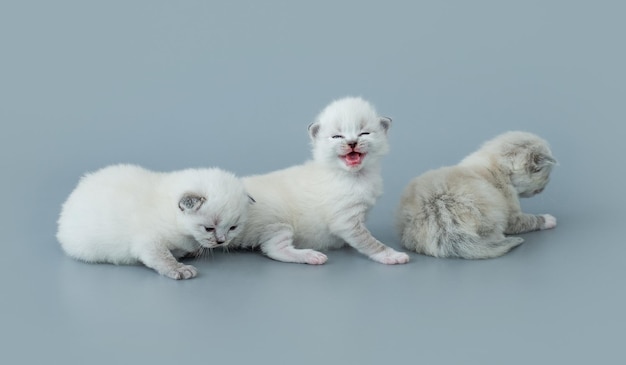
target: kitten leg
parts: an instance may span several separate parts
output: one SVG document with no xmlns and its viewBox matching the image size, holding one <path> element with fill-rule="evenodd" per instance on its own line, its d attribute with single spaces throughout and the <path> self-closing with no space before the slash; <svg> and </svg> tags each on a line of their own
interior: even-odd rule
<svg viewBox="0 0 626 365">
<path fill-rule="evenodd" d="M 521 213 L 512 215 L 509 219 L 505 234 L 515 234 L 528 232 L 538 230 L 550 229 L 556 227 L 556 218 L 548 214 L 536 215 Z"/>
<path fill-rule="evenodd" d="M 139 259 L 148 267 L 152 268 L 160 274 L 176 280 L 193 278 L 197 275 L 197 271 L 195 267 L 191 265 L 186 265 L 178 262 L 170 251 L 166 248 L 160 245 L 151 244 L 149 248 L 147 247 L 140 252 Z"/>
<path fill-rule="evenodd" d="M 260 241 L 260 247 L 263 253 L 275 260 L 284 262 L 303 263 L 315 265 L 324 264 L 327 260 L 327 256 L 320 252 L 310 249 L 298 249 L 293 246 L 293 231 L 292 227 L 286 224 L 271 224 L 266 227 L 266 231 L 262 235 Z"/>
<path fill-rule="evenodd" d="M 386 246 L 384 250 L 378 253 L 368 256 L 373 260 L 380 263 L 387 264 L 406 264 L 409 260 L 409 256 L 405 253 L 396 251 L 390 247 Z"/>
<path fill-rule="evenodd" d="M 371 259 L 377 262 L 385 264 L 403 264 L 409 262 L 409 256 L 405 253 L 399 252 L 383 244 L 374 237 L 360 220 L 357 224 L 346 222 L 338 222 L 332 225 L 331 230 L 347 243 L 358 251 L 366 255 Z"/>
</svg>

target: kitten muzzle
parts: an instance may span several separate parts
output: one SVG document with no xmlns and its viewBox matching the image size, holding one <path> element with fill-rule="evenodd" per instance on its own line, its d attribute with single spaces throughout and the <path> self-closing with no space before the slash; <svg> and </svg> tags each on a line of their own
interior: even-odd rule
<svg viewBox="0 0 626 365">
<path fill-rule="evenodd" d="M 225 244 L 224 243 L 214 242 L 216 243 L 210 242 L 201 242 L 200 245 L 205 248 L 210 249 L 216 248 L 218 247 L 225 246 Z"/>
</svg>

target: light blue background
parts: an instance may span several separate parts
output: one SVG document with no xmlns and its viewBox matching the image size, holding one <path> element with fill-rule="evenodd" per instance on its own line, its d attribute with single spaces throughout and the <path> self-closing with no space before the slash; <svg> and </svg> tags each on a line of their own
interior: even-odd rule
<svg viewBox="0 0 626 365">
<path fill-rule="evenodd" d="M 287 363 L 569 364 L 612 363 L 623 361 L 626 253 L 622 234 L 626 99 L 626 50 L 624 46 L 626 5 L 619 1 L 319 1 L 304 3 L 284 1 L 99 1 L 4 1 L 0 6 L 0 152 L 3 249 L 0 258 L 0 361 L 7 363 Z M 507 130 L 529 130 L 547 139 L 560 163 L 545 193 L 522 202 L 526 212 L 554 214 L 560 222 L 556 230 L 526 234 L 526 243 L 500 259 L 479 261 L 443 260 L 412 254 L 409 265 L 390 267 L 376 263 L 350 249 L 330 251 L 328 264 L 318 267 L 274 262 L 256 253 L 218 253 L 206 260 L 193 261 L 201 275 L 191 281 L 175 282 L 142 267 L 83 264 L 63 255 L 54 237 L 60 206 L 84 172 L 125 161 L 161 171 L 203 166 L 220 166 L 241 175 L 266 172 L 302 162 L 310 156 L 306 126 L 328 102 L 347 95 L 361 95 L 394 120 L 390 135 L 392 149 L 384 162 L 385 193 L 367 221 L 373 234 L 394 248 L 400 248 L 391 219 L 401 191 L 411 178 L 431 168 L 454 164 L 487 139 Z"/>
</svg>

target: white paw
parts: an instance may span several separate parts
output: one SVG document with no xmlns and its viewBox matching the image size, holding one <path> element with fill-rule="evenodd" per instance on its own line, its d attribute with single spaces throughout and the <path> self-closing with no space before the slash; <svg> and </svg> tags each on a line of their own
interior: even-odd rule
<svg viewBox="0 0 626 365">
<path fill-rule="evenodd" d="M 314 265 L 319 265 L 324 264 L 327 260 L 328 259 L 326 255 L 320 252 L 314 250 L 306 249 L 304 250 L 300 250 L 305 252 L 302 252 L 302 257 L 303 263 Z"/>
<path fill-rule="evenodd" d="M 279 249 L 267 249 L 264 251 L 267 255 L 269 257 L 277 261 L 295 263 L 302 263 L 314 265 L 319 265 L 324 264 L 327 260 L 327 256 L 320 252 L 310 249 L 297 249 L 290 245 Z"/>
<path fill-rule="evenodd" d="M 385 250 L 378 253 L 370 256 L 371 259 L 377 262 L 390 265 L 397 264 L 404 264 L 409 262 L 409 256 L 405 253 L 399 252 L 394 250 L 390 248 L 386 248 Z"/>
<path fill-rule="evenodd" d="M 542 216 L 544 219 L 544 223 L 541 229 L 551 229 L 556 227 L 557 223 L 557 221 L 555 217 L 549 214 L 543 214 Z"/>
<path fill-rule="evenodd" d="M 190 265 L 183 265 L 181 266 L 176 268 L 176 269 L 169 271 L 166 275 L 171 278 L 177 280 L 185 279 L 189 279 L 195 277 L 197 274 L 197 270 L 194 266 Z"/>
</svg>

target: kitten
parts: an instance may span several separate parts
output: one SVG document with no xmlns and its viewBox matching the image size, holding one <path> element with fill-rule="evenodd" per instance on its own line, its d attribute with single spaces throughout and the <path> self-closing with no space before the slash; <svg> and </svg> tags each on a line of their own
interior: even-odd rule
<svg viewBox="0 0 626 365">
<path fill-rule="evenodd" d="M 428 172 L 412 180 L 403 193 L 397 215 L 397 224 L 403 246 L 416 252 L 438 257 L 458 257 L 471 259 L 499 257 L 524 241 L 519 237 L 505 237 L 505 234 L 515 234 L 538 230 L 554 228 L 557 220 L 549 214 L 537 215 L 526 214 L 521 211 L 518 197 L 531 197 L 543 191 L 548 182 L 552 167 L 556 163 L 546 141 L 532 134 L 523 132 L 507 132 L 484 144 L 480 149 L 463 159 L 457 166 L 445 167 Z"/>
<path fill-rule="evenodd" d="M 257 198 L 257 203 L 249 210 L 249 220 L 242 234 L 233 241 L 233 246 L 250 247 L 259 247 L 264 254 L 277 261 L 313 264 L 324 264 L 328 257 L 317 250 L 341 247 L 346 243 L 377 262 L 388 264 L 399 264 L 408 262 L 408 255 L 394 250 L 375 239 L 365 226 L 366 215 L 382 191 L 382 180 L 380 172 L 380 158 L 388 152 L 387 132 L 391 123 L 391 119 L 379 117 L 371 105 L 361 98 L 345 98 L 333 102 L 325 108 L 308 128 L 313 147 L 313 161 L 263 175 L 244 178 L 244 183 L 249 192 Z"/>
<path fill-rule="evenodd" d="M 196 276 L 197 272 L 193 266 L 180 263 L 175 259 L 197 250 L 226 246 L 242 229 L 247 217 L 249 198 L 241 181 L 232 174 L 216 168 L 208 169 L 191 169 L 167 173 L 157 173 L 132 165 L 114 165 L 84 176 L 63 205 L 59 220 L 57 237 L 63 249 L 69 256 L 88 262 L 104 262 L 116 264 L 131 264 L 140 262 L 161 274 L 174 279 L 188 279 Z"/>
</svg>

